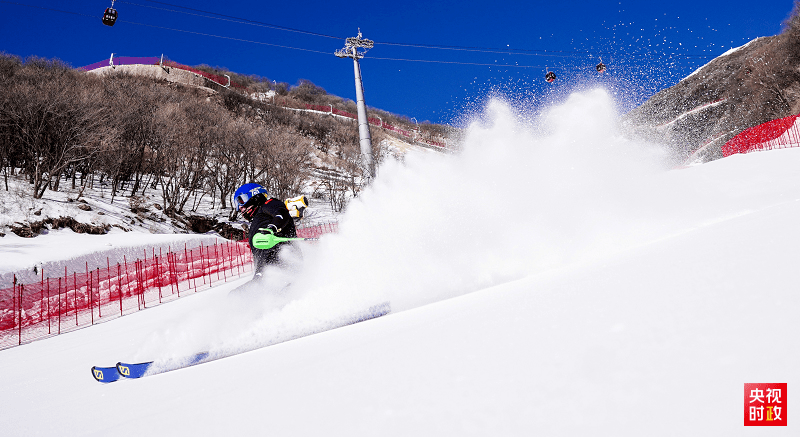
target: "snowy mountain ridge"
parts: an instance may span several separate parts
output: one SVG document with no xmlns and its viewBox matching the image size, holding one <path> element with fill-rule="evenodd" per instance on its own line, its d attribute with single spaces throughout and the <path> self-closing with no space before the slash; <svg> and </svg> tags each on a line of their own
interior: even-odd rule
<svg viewBox="0 0 800 438">
<path fill-rule="evenodd" d="M 722 158 L 721 146 L 745 129 L 800 112 L 800 18 L 796 8 L 784 29 L 779 35 L 757 38 L 740 47 L 729 50 L 695 71 L 675 85 L 656 94 L 626 115 L 624 122 L 630 132 L 641 139 L 667 145 L 676 164 L 700 163 Z M 665 127 L 668 121 L 681 119 Z"/>
</svg>

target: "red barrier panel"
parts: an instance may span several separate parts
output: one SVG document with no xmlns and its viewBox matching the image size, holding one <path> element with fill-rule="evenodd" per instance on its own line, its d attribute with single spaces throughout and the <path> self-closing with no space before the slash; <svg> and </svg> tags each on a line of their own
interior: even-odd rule
<svg viewBox="0 0 800 438">
<path fill-rule="evenodd" d="M 785 118 L 773 120 L 769 122 L 753 127 L 746 129 L 722 146 L 722 152 L 724 157 L 739 153 L 746 153 L 757 150 L 768 150 L 800 146 L 800 131 L 793 127 L 798 116 L 794 115 Z"/>
</svg>

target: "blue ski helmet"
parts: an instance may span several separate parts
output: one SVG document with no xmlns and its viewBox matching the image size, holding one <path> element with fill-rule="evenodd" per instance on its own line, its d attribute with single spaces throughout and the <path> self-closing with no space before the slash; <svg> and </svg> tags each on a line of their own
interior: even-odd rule
<svg viewBox="0 0 800 438">
<path fill-rule="evenodd" d="M 237 209 L 243 207 L 247 202 L 255 196 L 259 194 L 264 194 L 265 197 L 268 197 L 268 191 L 262 186 L 258 184 L 254 183 L 250 183 L 242 185 L 238 188 L 234 194 L 234 198 Z"/>
</svg>

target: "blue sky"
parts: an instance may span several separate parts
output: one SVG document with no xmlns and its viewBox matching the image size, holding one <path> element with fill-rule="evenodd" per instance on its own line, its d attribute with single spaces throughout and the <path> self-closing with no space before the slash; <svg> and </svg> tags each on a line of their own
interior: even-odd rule
<svg viewBox="0 0 800 438">
<path fill-rule="evenodd" d="M 459 124 L 462 114 L 476 110 L 491 95 L 504 95 L 523 107 L 535 108 L 584 86 L 599 82 L 618 95 L 622 110 L 636 105 L 659 90 L 672 85 L 714 57 L 756 37 L 777 34 L 792 8 L 793 1 L 671 1 L 667 2 L 621 1 L 562 2 L 524 1 L 451 1 L 359 2 L 308 1 L 293 2 L 177 0 L 116 0 L 119 21 L 113 28 L 102 25 L 100 18 L 112 0 L 0 0 L 0 51 L 24 57 L 32 55 L 62 59 L 76 68 L 105 59 L 113 52 L 120 56 L 161 56 L 189 65 L 207 64 L 246 74 L 256 74 L 293 85 L 306 78 L 335 95 L 355 99 L 352 62 L 332 55 L 360 28 L 364 36 L 377 42 L 361 62 L 367 105 L 424 121 Z M 542 80 L 548 69 L 559 75 L 555 83 L 549 85 Z M 601 76 L 593 70 L 601 57 L 609 69 Z"/>
</svg>

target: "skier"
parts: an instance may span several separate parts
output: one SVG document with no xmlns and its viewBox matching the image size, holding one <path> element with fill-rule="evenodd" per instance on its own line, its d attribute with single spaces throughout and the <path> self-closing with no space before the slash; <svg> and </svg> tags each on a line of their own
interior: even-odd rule
<svg viewBox="0 0 800 438">
<path fill-rule="evenodd" d="M 243 185 L 237 189 L 234 195 L 235 202 L 242 216 L 251 223 L 249 228 L 248 241 L 253 257 L 255 267 L 254 271 L 256 279 L 261 277 L 261 271 L 267 264 L 275 264 L 279 261 L 278 255 L 279 249 L 289 242 L 282 242 L 266 249 L 257 248 L 254 243 L 254 238 L 270 234 L 276 236 L 286 238 L 296 238 L 296 231 L 293 218 L 282 201 L 269 197 L 267 190 L 259 184 L 249 183 Z"/>
</svg>

